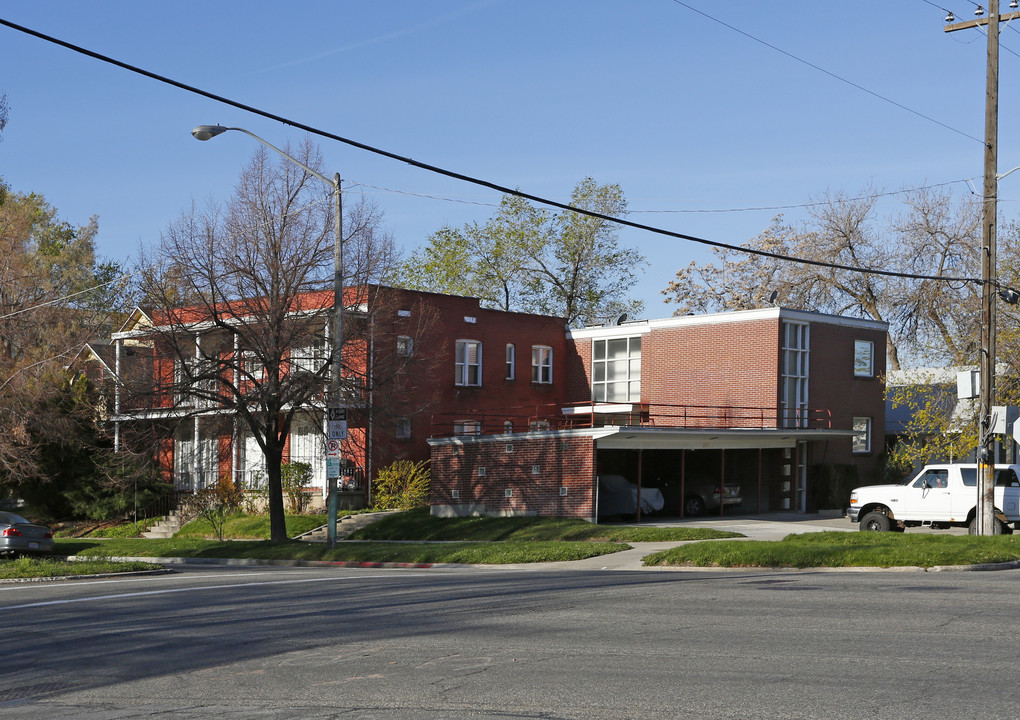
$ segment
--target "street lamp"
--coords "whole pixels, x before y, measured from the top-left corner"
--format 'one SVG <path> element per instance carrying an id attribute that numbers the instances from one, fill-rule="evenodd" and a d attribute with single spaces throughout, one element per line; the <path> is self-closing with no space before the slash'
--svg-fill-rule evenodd
<path id="1" fill-rule="evenodd" d="M 197 140 L 206 141 L 227 131 L 237 131 L 248 135 L 306 171 L 315 177 L 332 186 L 335 206 L 334 219 L 334 291 L 333 314 L 333 364 L 331 368 L 328 398 L 332 401 L 327 404 L 328 408 L 343 408 L 341 375 L 342 361 L 343 306 L 342 295 L 343 240 L 342 235 L 342 199 L 340 174 L 336 174 L 330 179 L 253 133 L 243 128 L 214 125 L 199 125 L 190 132 Z M 336 523 L 338 507 L 337 477 L 328 477 L 329 488 L 327 537 L 329 546 L 334 547 L 336 540 Z"/>

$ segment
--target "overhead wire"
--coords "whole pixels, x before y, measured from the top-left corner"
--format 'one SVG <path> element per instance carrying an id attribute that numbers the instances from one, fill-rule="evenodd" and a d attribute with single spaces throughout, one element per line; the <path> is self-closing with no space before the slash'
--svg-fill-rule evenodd
<path id="1" fill-rule="evenodd" d="M 864 274 L 907 279 L 983 283 L 981 279 L 976 278 L 910 273 L 877 268 L 865 268 L 785 255 L 768 251 L 725 243 L 639 223 L 574 206 L 430 164 L 327 131 L 290 118 L 269 112 L 130 64 L 1 18 L 0 24 L 23 33 L 128 71 L 273 121 L 430 172 L 566 211 L 573 212 L 619 225 L 716 248 L 782 261 Z M 874 95 L 869 91 L 819 68 L 823 72 Z M 887 101 L 915 114 L 920 114 L 892 101 Z M 954 132 L 961 132 L 934 120 L 932 121 Z"/>

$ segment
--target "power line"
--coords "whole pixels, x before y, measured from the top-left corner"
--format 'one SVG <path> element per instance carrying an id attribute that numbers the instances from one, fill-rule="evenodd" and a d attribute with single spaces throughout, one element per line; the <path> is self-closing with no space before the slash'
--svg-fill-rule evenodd
<path id="1" fill-rule="evenodd" d="M 157 81 L 238 109 L 262 117 L 326 138 L 430 172 L 566 211 L 577 213 L 619 225 L 716 248 L 783 261 L 865 274 L 911 279 L 957 282 L 983 282 L 975 278 L 926 275 L 873 268 L 864 268 L 795 257 L 706 239 L 639 223 L 572 206 L 565 203 L 538 196 L 492 182 L 419 161 L 311 126 L 304 123 L 239 102 L 132 65 L 0 18 L 0 24 L 73 51 Z"/>
<path id="2" fill-rule="evenodd" d="M 882 101 L 967 138 L 984 144 L 983 140 L 935 119 L 852 81 L 791 53 L 702 11 L 680 0 L 672 0 L 677 4 L 710 20 L 792 59 Z"/>

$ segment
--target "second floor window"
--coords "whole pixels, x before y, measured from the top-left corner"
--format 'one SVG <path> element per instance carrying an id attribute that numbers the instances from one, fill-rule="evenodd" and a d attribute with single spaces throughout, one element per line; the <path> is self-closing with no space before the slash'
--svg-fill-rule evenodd
<path id="1" fill-rule="evenodd" d="M 506 344 L 506 367 L 505 380 L 515 380 L 515 348 L 514 344 Z"/>
<path id="2" fill-rule="evenodd" d="M 545 346 L 532 346 L 532 382 L 543 384 L 552 384 L 552 360 L 553 352 L 551 347 Z"/>
<path id="3" fill-rule="evenodd" d="M 397 355 L 400 357 L 411 357 L 413 350 L 413 339 L 409 336 L 398 336 L 397 341 Z"/>
<path id="4" fill-rule="evenodd" d="M 481 342 L 470 340 L 457 340 L 456 345 L 455 368 L 455 384 L 463 386 L 481 386 L 481 369 L 482 347 Z"/>
<path id="5" fill-rule="evenodd" d="M 854 375 L 858 377 L 874 377 L 874 343 L 870 341 L 855 340 L 854 367 Z"/>

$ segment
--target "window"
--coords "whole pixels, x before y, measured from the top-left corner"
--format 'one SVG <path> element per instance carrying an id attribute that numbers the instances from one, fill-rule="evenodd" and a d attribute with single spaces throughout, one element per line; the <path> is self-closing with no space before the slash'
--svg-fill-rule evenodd
<path id="1" fill-rule="evenodd" d="M 592 400 L 599 402 L 640 402 L 641 384 L 641 337 L 636 337 L 593 341 L 592 370 Z"/>
<path id="2" fill-rule="evenodd" d="M 552 384 L 552 360 L 553 352 L 551 347 L 545 346 L 532 346 L 532 382 L 543 384 Z"/>
<path id="3" fill-rule="evenodd" d="M 868 341 L 856 340 L 854 352 L 854 375 L 858 377 L 874 377 L 874 342 Z"/>
<path id="4" fill-rule="evenodd" d="M 515 348 L 514 344 L 506 344 L 506 367 L 505 380 L 515 380 Z"/>
<path id="5" fill-rule="evenodd" d="M 400 357 L 411 357 L 413 350 L 413 339 L 408 336 L 398 336 L 397 341 L 397 355 Z"/>
<path id="6" fill-rule="evenodd" d="M 456 345 L 455 374 L 455 384 L 462 386 L 481 386 L 481 366 L 482 346 L 480 342 L 468 340 L 457 340 Z"/>
<path id="7" fill-rule="evenodd" d="M 462 420 L 454 423 L 454 435 L 477 435 L 481 434 L 481 425 L 479 421 L 473 420 Z"/>
<path id="8" fill-rule="evenodd" d="M 853 420 L 853 429 L 854 435 L 852 439 L 852 453 L 867 453 L 871 451 L 871 418 L 865 417 L 855 417 Z"/>
<path id="9" fill-rule="evenodd" d="M 929 469 L 924 473 L 914 482 L 913 487 L 918 488 L 948 488 L 948 469 Z"/>
<path id="10" fill-rule="evenodd" d="M 407 439 L 411 438 L 411 419 L 407 417 L 397 418 L 396 435 L 396 439 Z"/>
<path id="11" fill-rule="evenodd" d="M 320 345 L 315 346 L 292 348 L 290 352 L 290 364 L 292 372 L 305 372 L 314 374 L 322 370 L 326 360 L 326 355 L 325 348 Z M 257 377 L 256 370 L 253 368 L 250 372 Z"/>
<path id="12" fill-rule="evenodd" d="M 807 427 L 808 421 L 809 338 L 809 325 L 802 323 L 785 322 L 783 326 L 782 377 L 782 390 L 781 403 L 783 415 L 782 419 L 784 427 Z"/>

